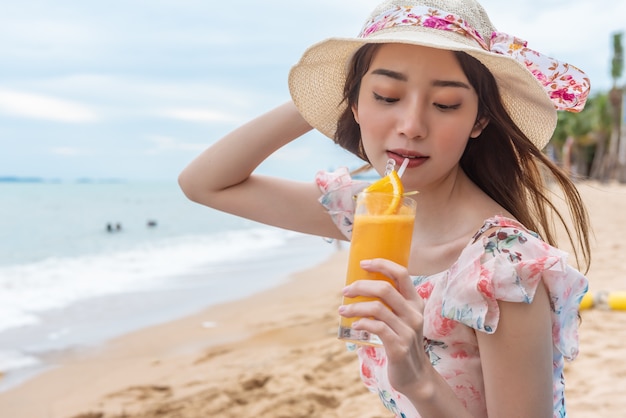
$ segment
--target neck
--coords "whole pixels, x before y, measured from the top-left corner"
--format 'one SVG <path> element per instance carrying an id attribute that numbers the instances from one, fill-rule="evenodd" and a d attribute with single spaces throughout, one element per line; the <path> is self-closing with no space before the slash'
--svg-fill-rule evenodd
<path id="1" fill-rule="evenodd" d="M 417 205 L 416 224 L 416 237 L 420 237 L 427 241 L 432 242 L 448 241 L 474 232 L 473 229 L 478 227 L 485 217 L 491 216 L 495 203 L 484 194 L 467 176 L 459 167 L 452 175 L 426 189 L 422 189 L 416 197 Z"/>

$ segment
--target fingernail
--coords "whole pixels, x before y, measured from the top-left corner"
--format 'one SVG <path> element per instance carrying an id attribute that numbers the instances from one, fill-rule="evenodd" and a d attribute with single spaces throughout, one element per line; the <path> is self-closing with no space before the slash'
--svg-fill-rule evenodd
<path id="1" fill-rule="evenodd" d="M 360 266 L 363 267 L 369 267 L 371 264 L 371 260 L 361 260 L 360 262 Z"/>
<path id="2" fill-rule="evenodd" d="M 346 311 L 346 307 L 345 305 L 341 305 L 338 309 L 338 312 L 341 314 L 345 312 Z"/>

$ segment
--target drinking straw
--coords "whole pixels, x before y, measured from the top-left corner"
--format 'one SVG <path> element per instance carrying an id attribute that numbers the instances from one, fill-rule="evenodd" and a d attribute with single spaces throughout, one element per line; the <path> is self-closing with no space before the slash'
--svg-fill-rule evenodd
<path id="1" fill-rule="evenodd" d="M 390 158 L 390 159 L 387 160 L 387 162 L 385 170 L 385 176 L 389 175 L 395 168 L 395 160 L 394 160 Z"/>
<path id="2" fill-rule="evenodd" d="M 409 162 L 409 158 L 405 158 L 398 171 L 398 177 L 400 177 L 401 178 Z"/>

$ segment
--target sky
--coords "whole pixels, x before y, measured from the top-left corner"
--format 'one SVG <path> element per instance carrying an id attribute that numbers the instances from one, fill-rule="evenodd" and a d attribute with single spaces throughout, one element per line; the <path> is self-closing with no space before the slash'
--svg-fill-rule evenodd
<path id="1" fill-rule="evenodd" d="M 288 100 L 287 74 L 307 47 L 330 36 L 355 36 L 378 0 L 242 0 L 232 3 L 210 0 L 0 0 L 0 176 L 37 177 L 62 180 L 83 178 L 104 179 L 175 180 L 180 170 L 205 148 L 242 123 Z M 592 94 L 611 88 L 610 65 L 612 33 L 626 30 L 626 0 L 485 0 L 481 1 L 497 29 L 527 40 L 530 48 L 580 67 L 591 77 Z M 261 171 L 310 180 L 316 171 L 343 165 L 356 168 L 358 161 L 315 131 L 289 144 L 260 167 Z"/>

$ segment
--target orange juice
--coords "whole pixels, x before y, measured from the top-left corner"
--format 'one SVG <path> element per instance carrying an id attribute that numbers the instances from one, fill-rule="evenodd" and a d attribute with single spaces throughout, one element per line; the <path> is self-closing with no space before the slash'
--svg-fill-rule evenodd
<path id="1" fill-rule="evenodd" d="M 408 266 L 415 213 L 415 203 L 412 199 L 404 197 L 401 204 L 394 214 L 385 213 L 384 204 L 359 201 L 355 213 L 347 272 L 346 285 L 350 284 L 357 280 L 385 280 L 395 286 L 395 283 L 385 276 L 379 273 L 367 272 L 360 267 L 360 261 L 365 259 L 382 258 L 395 262 L 406 267 Z M 371 337 L 350 329 L 352 323 L 359 318 L 342 318 L 340 325 L 339 338 L 368 344 Z M 371 300 L 372 298 L 359 296 L 354 298 L 344 297 L 343 304 Z M 382 195 L 387 201 L 391 202 L 392 195 Z M 359 200 L 365 199 L 360 195 Z"/>

